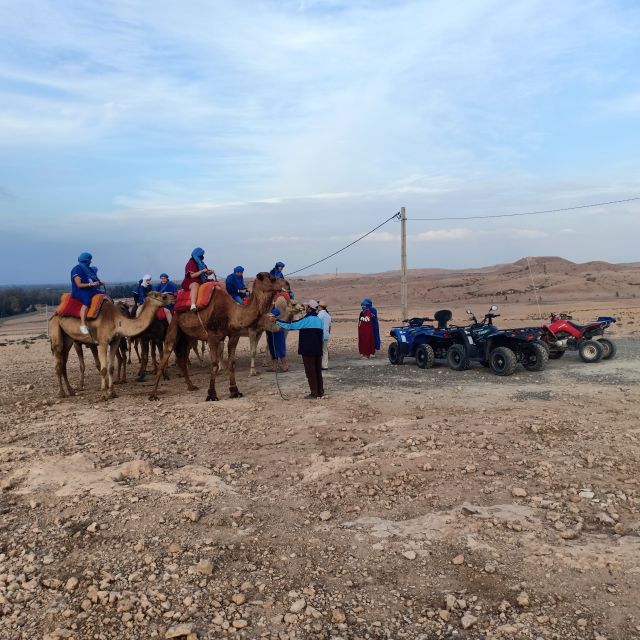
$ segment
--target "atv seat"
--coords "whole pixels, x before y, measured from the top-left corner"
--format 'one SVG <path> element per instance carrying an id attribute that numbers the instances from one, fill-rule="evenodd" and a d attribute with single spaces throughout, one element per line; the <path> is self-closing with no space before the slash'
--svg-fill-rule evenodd
<path id="1" fill-rule="evenodd" d="M 571 321 L 567 321 L 571 326 L 580 331 L 581 331 L 588 325 L 581 325 L 577 323 Z"/>
<path id="2" fill-rule="evenodd" d="M 447 328 L 448 323 L 452 318 L 452 312 L 449 310 L 438 310 L 434 315 L 434 319 L 436 320 L 439 329 L 443 329 Z"/>

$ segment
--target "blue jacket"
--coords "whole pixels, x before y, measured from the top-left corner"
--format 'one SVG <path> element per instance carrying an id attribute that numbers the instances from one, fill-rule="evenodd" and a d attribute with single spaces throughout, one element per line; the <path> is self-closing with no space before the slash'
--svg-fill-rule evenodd
<path id="1" fill-rule="evenodd" d="M 243 289 L 247 289 L 247 288 L 244 282 L 243 276 L 238 276 L 234 273 L 232 273 L 227 276 L 226 281 L 226 289 L 228 293 L 232 296 L 238 296 L 242 297 L 247 294 L 239 293 Z"/>
<path id="2" fill-rule="evenodd" d="M 136 287 L 132 290 L 134 301 L 136 305 L 143 305 L 146 295 L 153 290 L 153 286 L 144 287 L 140 280 Z"/>
<path id="3" fill-rule="evenodd" d="M 276 321 L 277 325 L 286 330 L 300 330 L 299 338 L 298 354 L 304 356 L 322 356 L 324 326 L 322 320 L 318 318 L 316 312 L 309 312 L 306 316 L 301 319 L 291 323 Z"/>

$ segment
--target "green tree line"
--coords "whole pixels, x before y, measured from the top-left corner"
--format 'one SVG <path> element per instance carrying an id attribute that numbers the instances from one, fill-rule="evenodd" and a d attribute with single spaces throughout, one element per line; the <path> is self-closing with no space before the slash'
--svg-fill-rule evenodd
<path id="1" fill-rule="evenodd" d="M 63 293 L 70 291 L 68 286 L 62 286 L 39 287 L 0 287 L 0 318 L 7 317 L 36 310 L 36 306 L 46 304 L 53 307 L 57 306 Z M 108 285 L 108 294 L 114 298 L 126 298 L 131 297 L 135 283 L 118 283 L 113 285 Z"/>

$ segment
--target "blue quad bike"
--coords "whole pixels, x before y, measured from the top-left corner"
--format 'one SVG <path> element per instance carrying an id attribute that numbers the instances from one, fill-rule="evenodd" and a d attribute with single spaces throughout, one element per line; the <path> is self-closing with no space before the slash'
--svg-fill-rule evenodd
<path id="1" fill-rule="evenodd" d="M 493 305 L 480 323 L 471 311 L 466 310 L 472 321 L 471 325 L 453 330 L 454 344 L 447 350 L 447 364 L 454 370 L 461 371 L 469 368 L 472 362 L 479 362 L 484 366 L 490 368 L 497 376 L 508 376 L 513 374 L 518 364 L 522 364 L 528 371 L 540 371 L 544 369 L 549 357 L 549 352 L 545 344 L 540 341 L 541 332 L 534 329 L 500 329 L 493 325 L 493 319 L 500 315 L 492 313 L 498 307 Z"/>
<path id="2" fill-rule="evenodd" d="M 388 357 L 391 364 L 398 365 L 403 364 L 405 357 L 414 357 L 418 367 L 425 369 L 433 366 L 435 359 L 446 359 L 448 350 L 454 343 L 452 329 L 447 326 L 452 317 L 452 312 L 448 310 L 441 310 L 434 313 L 434 318 L 418 317 L 403 320 L 404 326 L 391 328 L 390 335 L 396 340 L 389 345 L 388 352 Z M 437 326 L 425 325 L 424 322 L 436 322 Z"/>

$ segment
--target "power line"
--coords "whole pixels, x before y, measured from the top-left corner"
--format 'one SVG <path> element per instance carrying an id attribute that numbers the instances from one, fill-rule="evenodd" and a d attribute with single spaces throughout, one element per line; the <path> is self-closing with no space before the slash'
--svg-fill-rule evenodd
<path id="1" fill-rule="evenodd" d="M 475 216 L 453 217 L 448 216 L 444 217 L 416 218 L 407 218 L 408 221 L 438 221 L 461 220 L 500 218 L 516 217 L 570 211 L 607 205 L 623 203 L 640 200 L 640 196 L 626 199 L 598 203 L 575 206 L 555 209 L 506 214 L 482 215 Z"/>
<path id="2" fill-rule="evenodd" d="M 319 260 L 303 267 L 292 272 L 288 272 L 285 276 L 289 277 L 295 274 L 308 269 L 327 260 L 336 255 L 349 248 L 373 233 L 380 228 L 392 220 L 399 218 L 400 213 L 398 212 L 381 223 L 366 233 L 342 248 Z"/>

